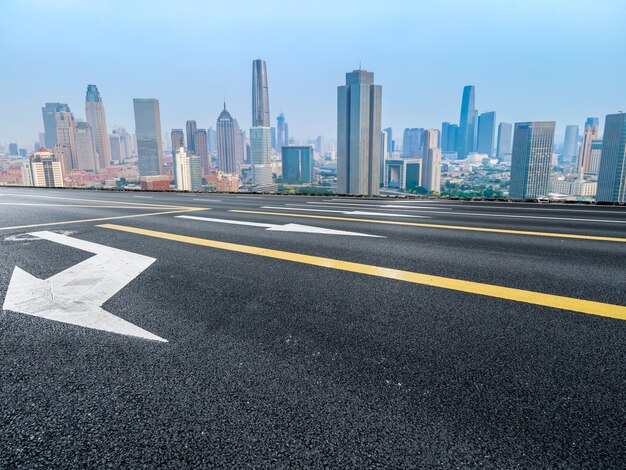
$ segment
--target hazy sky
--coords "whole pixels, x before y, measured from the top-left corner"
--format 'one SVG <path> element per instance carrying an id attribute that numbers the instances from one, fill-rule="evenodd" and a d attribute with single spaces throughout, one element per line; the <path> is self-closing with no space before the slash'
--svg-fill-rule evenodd
<path id="1" fill-rule="evenodd" d="M 160 99 L 163 134 L 184 126 L 186 119 L 197 119 L 199 127 L 214 126 L 225 96 L 230 113 L 247 129 L 251 119 L 251 61 L 259 57 L 267 61 L 272 122 L 281 110 L 285 113 L 292 137 L 336 136 L 336 87 L 344 82 L 346 72 L 362 66 L 375 73 L 375 82 L 383 86 L 383 126 L 392 126 L 399 141 L 404 127 L 439 127 L 442 121 L 458 122 L 462 87 L 468 83 L 476 85 L 476 105 L 480 112 L 496 110 L 498 121 L 557 120 L 557 133 L 562 135 L 565 124 L 582 124 L 587 116 L 600 116 L 626 109 L 626 0 L 540 0 L 510 1 L 442 0 L 418 1 L 264 0 L 260 1 L 0 0 L 0 142 L 33 143 L 42 129 L 41 108 L 44 102 L 68 102 L 76 117 L 84 118 L 84 97 L 87 83 L 96 83 L 104 100 L 109 128 L 119 124 L 134 132 L 132 97 L 152 97 Z"/>

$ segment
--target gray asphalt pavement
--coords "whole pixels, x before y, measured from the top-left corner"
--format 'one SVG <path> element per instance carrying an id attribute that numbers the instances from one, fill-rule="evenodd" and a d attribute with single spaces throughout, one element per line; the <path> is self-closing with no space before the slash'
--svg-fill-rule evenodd
<path id="1" fill-rule="evenodd" d="M 93 257 L 88 252 L 28 234 L 45 230 L 157 260 L 103 303 L 102 309 L 164 339 L 166 343 L 89 328 L 7 310 L 0 312 L 0 468 L 311 467 L 350 468 L 624 468 L 626 460 L 623 432 L 626 426 L 626 207 L 319 197 L 77 191 L 0 187 L 0 305 L 5 301 L 15 266 L 40 279 L 49 279 Z M 323 228 L 354 234 L 321 233 Z M 91 282 L 86 275 L 77 284 Z"/>

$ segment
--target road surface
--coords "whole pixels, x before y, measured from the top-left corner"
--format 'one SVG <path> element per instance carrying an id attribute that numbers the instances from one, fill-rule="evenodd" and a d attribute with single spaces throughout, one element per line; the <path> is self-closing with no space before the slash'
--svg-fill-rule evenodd
<path id="1" fill-rule="evenodd" d="M 538 468 L 619 468 L 626 463 L 626 207 L 317 197 L 77 191 L 1 187 L 0 192 L 0 348 L 0 468 L 175 467 L 245 467 Z"/>

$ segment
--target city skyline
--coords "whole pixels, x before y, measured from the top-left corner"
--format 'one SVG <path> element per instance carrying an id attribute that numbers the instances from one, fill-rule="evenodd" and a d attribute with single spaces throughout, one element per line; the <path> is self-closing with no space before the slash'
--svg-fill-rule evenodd
<path id="1" fill-rule="evenodd" d="M 604 116 L 621 110 L 626 100 L 626 92 L 619 84 L 619 73 L 605 76 L 597 94 L 585 93 L 585 84 L 596 79 L 592 68 L 580 70 L 578 58 L 590 47 L 588 37 L 598 36 L 592 48 L 598 62 L 609 59 L 614 51 L 626 48 L 626 41 L 611 24 L 619 25 L 624 16 L 617 2 L 605 1 L 592 13 L 564 1 L 544 6 L 532 29 L 531 44 L 521 44 L 520 34 L 526 31 L 521 23 L 530 15 L 513 6 L 488 6 L 483 1 L 470 7 L 460 2 L 433 8 L 433 17 L 446 19 L 447 28 L 457 27 L 459 34 L 471 26 L 487 26 L 479 14 L 488 8 L 493 14 L 491 31 L 500 33 L 499 41 L 483 49 L 489 39 L 478 34 L 464 37 L 468 47 L 479 53 L 474 62 L 458 59 L 448 39 L 432 52 L 438 72 L 431 75 L 420 73 L 417 87 L 410 67 L 401 60 L 403 53 L 428 39 L 437 40 L 443 35 L 427 26 L 411 39 L 402 30 L 413 21 L 397 14 L 406 2 L 392 2 L 386 10 L 380 6 L 357 12 L 350 8 L 352 1 L 337 7 L 336 15 L 327 17 L 305 7 L 309 15 L 297 15 L 294 6 L 285 7 L 285 20 L 277 22 L 254 6 L 240 16 L 242 24 L 250 27 L 250 31 L 234 38 L 232 46 L 219 51 L 207 47 L 205 59 L 200 65 L 212 73 L 186 77 L 184 87 L 177 79 L 147 79 L 154 69 L 153 60 L 165 65 L 165 53 L 181 41 L 174 36 L 154 37 L 152 32 L 137 45 L 127 40 L 113 59 L 99 63 L 96 54 L 59 71 L 43 81 L 8 73 L 1 78 L 0 99 L 13 117 L 2 121 L 0 143 L 33 144 L 42 128 L 39 110 L 45 102 L 68 103 L 77 119 L 86 117 L 75 113 L 84 107 L 84 85 L 96 83 L 106 105 L 108 127 L 121 126 L 133 131 L 132 98 L 154 97 L 160 100 L 163 130 L 181 127 L 188 119 L 196 119 L 199 128 L 211 128 L 225 95 L 233 115 L 243 117 L 242 128 L 250 127 L 250 61 L 259 56 L 267 61 L 272 89 L 270 96 L 271 123 L 282 110 L 290 117 L 291 134 L 300 139 L 321 135 L 332 138 L 336 126 L 334 88 L 345 71 L 356 67 L 361 60 L 364 68 L 377 71 L 377 81 L 387 90 L 383 104 L 383 126 L 395 128 L 397 136 L 405 127 L 439 128 L 442 121 L 457 122 L 460 89 L 470 83 L 476 87 L 476 108 L 481 112 L 496 110 L 500 121 L 556 120 L 555 141 L 562 141 L 566 124 L 582 127 L 587 115 Z M 8 2 L 5 6 L 7 27 L 0 33 L 8 61 L 21 70 L 31 65 L 24 60 L 36 56 L 48 67 L 49 59 L 38 52 L 45 38 L 37 32 L 32 37 L 18 34 L 16 28 L 27 17 L 33 28 L 56 21 L 77 33 L 84 30 L 88 9 L 73 1 L 49 3 L 37 1 L 35 10 L 24 7 L 34 2 Z M 122 29 L 127 22 L 138 18 L 158 25 L 181 14 L 166 7 L 163 12 L 143 10 L 137 6 L 112 2 L 100 8 L 103 21 Z M 348 35 L 372 26 L 377 15 L 394 16 L 396 21 L 382 26 L 380 33 L 366 37 L 362 45 L 349 40 L 348 47 L 327 59 L 323 48 L 344 40 Z M 280 38 L 302 28 L 302 22 L 316 24 L 326 34 L 291 35 L 293 42 L 286 54 L 272 44 Z M 259 40 L 250 51 L 237 47 L 240 42 L 264 26 L 270 31 L 269 37 Z M 214 25 L 217 33 L 226 27 L 211 21 L 208 9 L 198 4 L 198 14 L 189 21 Z M 156 41 L 153 53 L 137 58 L 132 52 L 150 38 Z M 536 61 L 544 67 L 544 76 L 537 78 L 529 71 Z M 300 69 L 314 62 L 318 64 L 307 77 Z M 234 16 L 216 7 L 228 26 Z M 530 53 L 532 44 L 544 41 L 543 51 Z M 611 40 L 611 48 L 597 47 Z M 117 41 L 129 39 L 125 32 Z M 97 51 L 105 45 L 91 44 Z M 102 26 L 91 23 L 90 27 L 97 30 Z M 571 21 L 560 21 L 565 13 Z M 390 27 L 400 35 L 389 35 Z M 211 66 L 220 63 L 217 73 Z M 489 61 L 498 68 L 484 66 Z M 128 14 L 115 16 L 121 9 Z M 340 31 L 339 25 L 346 25 L 346 31 Z M 505 46 L 506 54 L 497 54 Z M 126 70 L 134 73 L 114 73 Z"/>

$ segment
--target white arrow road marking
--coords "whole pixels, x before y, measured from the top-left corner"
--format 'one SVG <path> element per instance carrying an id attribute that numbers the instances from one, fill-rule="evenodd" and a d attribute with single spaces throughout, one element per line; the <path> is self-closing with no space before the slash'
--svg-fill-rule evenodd
<path id="1" fill-rule="evenodd" d="M 29 235 L 95 254 L 96 255 L 63 271 L 47 279 L 38 279 L 16 266 L 13 273 L 4 301 L 3 309 L 65 323 L 136 337 L 163 342 L 168 341 L 153 334 L 102 309 L 101 305 L 110 298 L 151 265 L 156 260 L 150 257 L 74 238 L 48 231 L 31 232 Z"/>
<path id="2" fill-rule="evenodd" d="M 329 229 L 325 228 L 290 223 L 282 225 L 233 220 L 210 218 L 194 216 L 175 216 L 178 218 L 182 218 L 210 222 L 239 225 L 258 227 L 262 227 L 269 231 L 295 232 L 306 233 L 312 233 L 334 235 L 343 235 L 367 237 L 386 238 L 383 236 L 379 236 L 354 232 Z"/>
<path id="3" fill-rule="evenodd" d="M 334 213 L 338 213 L 348 215 L 361 215 L 374 216 L 397 217 L 422 218 L 431 218 L 427 216 L 422 216 L 410 214 L 384 213 L 377 212 L 355 211 L 346 211 L 334 210 L 318 209 L 304 208 L 288 207 L 284 207 L 264 206 L 260 208 L 267 209 L 294 210 L 298 211 L 321 212 Z"/>

